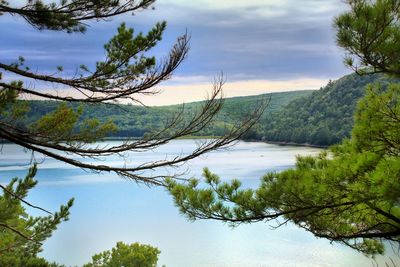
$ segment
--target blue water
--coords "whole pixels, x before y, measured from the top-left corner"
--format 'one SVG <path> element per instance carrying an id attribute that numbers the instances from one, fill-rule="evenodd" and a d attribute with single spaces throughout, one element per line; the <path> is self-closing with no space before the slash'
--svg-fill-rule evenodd
<path id="1" fill-rule="evenodd" d="M 284 266 L 310 267 L 315 266 L 372 266 L 371 260 L 342 245 L 333 245 L 323 239 L 317 239 L 311 234 L 290 224 L 273 231 L 267 223 L 258 223 L 231 228 L 224 223 L 212 221 L 202 221 L 190 222 L 183 217 L 174 206 L 171 198 L 163 189 L 144 186 L 109 173 L 99 174 L 85 171 L 36 154 L 35 159 L 40 162 L 37 177 L 39 184 L 30 193 L 28 201 L 50 210 L 55 210 L 71 197 L 75 197 L 75 204 L 71 211 L 70 221 L 63 223 L 50 239 L 45 244 L 41 255 L 49 260 L 69 265 L 80 265 L 89 261 L 91 255 L 112 248 L 118 240 L 128 243 L 138 242 L 157 246 L 161 251 L 158 265 L 164 264 L 168 267 L 211 266 L 229 266 L 252 267 L 271 266 L 275 267 Z M 210 153 L 183 166 L 178 170 L 159 170 L 163 172 L 186 171 L 186 177 L 200 176 L 203 167 L 208 167 L 224 179 L 238 178 L 242 180 L 246 186 L 255 187 L 259 183 L 259 179 L 266 171 L 277 171 L 289 168 L 294 165 L 296 155 L 315 154 L 321 151 L 313 148 L 282 146 L 260 143 L 240 142 L 233 148 Z M 0 183 L 6 183 L 12 177 L 24 177 L 32 155 L 16 145 L 5 144 L 0 155 Z M 107 164 L 138 164 L 158 158 L 172 157 L 181 153 L 185 153 L 194 148 L 195 140 L 179 140 L 153 152 L 135 153 L 128 155 L 128 162 L 116 157 L 107 158 Z M 44 215 L 37 211 L 30 211 L 31 214 Z"/>

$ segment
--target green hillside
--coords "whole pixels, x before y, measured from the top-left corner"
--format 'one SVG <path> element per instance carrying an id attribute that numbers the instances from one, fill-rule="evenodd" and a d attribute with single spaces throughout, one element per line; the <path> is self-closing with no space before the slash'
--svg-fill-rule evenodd
<path id="1" fill-rule="evenodd" d="M 264 120 L 260 121 L 261 128 L 257 133 L 259 138 L 269 141 L 281 142 L 304 143 L 323 146 L 337 143 L 344 138 L 349 137 L 353 124 L 353 114 L 358 100 L 363 96 L 366 84 L 375 83 L 388 84 L 388 79 L 378 74 L 361 76 L 353 74 L 344 77 L 334 82 L 329 82 L 328 85 L 314 92 L 310 95 L 296 99 L 282 109 L 272 113 Z"/>
<path id="2" fill-rule="evenodd" d="M 131 105 L 84 104 L 84 112 L 81 119 L 93 118 L 97 118 L 103 121 L 112 120 L 116 125 L 119 130 L 112 135 L 120 137 L 141 137 L 146 133 L 161 128 L 167 119 L 172 117 L 182 106 L 178 105 L 155 107 L 147 107 Z M 220 136 L 227 132 L 227 130 L 252 110 L 252 108 L 260 100 L 264 98 L 270 99 L 270 104 L 267 111 L 263 117 L 264 121 L 270 112 L 275 112 L 295 99 L 307 96 L 311 94 L 312 90 L 301 91 L 276 93 L 253 96 L 227 98 L 221 111 L 217 116 L 215 121 L 208 127 L 196 134 L 200 136 Z M 60 102 L 52 101 L 29 101 L 30 110 L 23 124 L 28 125 L 45 114 L 56 109 Z M 185 113 L 187 120 L 200 106 L 203 101 L 185 104 Z M 69 104 L 76 108 L 79 107 L 75 104 Z"/>
<path id="3" fill-rule="evenodd" d="M 255 105 L 265 98 L 270 99 L 270 104 L 260 120 L 246 135 L 244 139 L 255 140 L 263 140 L 273 142 L 308 144 L 324 146 L 334 144 L 349 136 L 353 125 L 353 114 L 358 100 L 363 96 L 365 87 L 369 83 L 379 82 L 384 84 L 388 83 L 388 79 L 378 74 L 361 76 L 354 74 L 344 77 L 327 85 L 319 90 L 309 90 L 266 94 L 262 95 L 229 98 L 225 100 L 224 107 L 209 126 L 195 135 L 202 136 L 220 136 L 224 134 L 245 116 L 250 113 Z M 161 128 L 182 106 L 176 105 L 156 107 L 148 107 L 129 105 L 85 104 L 82 119 L 93 118 L 98 118 L 102 121 L 112 120 L 119 129 L 112 136 L 125 137 L 141 137 L 147 133 Z M 30 111 L 24 123 L 26 125 L 55 109 L 59 103 L 54 101 L 29 101 Z M 200 101 L 186 104 L 184 113 L 187 120 L 200 106 L 204 102 Z"/>

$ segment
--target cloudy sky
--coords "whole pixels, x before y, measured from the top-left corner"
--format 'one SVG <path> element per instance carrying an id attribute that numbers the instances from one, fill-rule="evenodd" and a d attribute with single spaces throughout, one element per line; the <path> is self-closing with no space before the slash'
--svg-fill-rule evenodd
<path id="1" fill-rule="evenodd" d="M 119 24 L 124 21 L 137 32 L 149 30 L 157 21 L 167 21 L 168 27 L 161 42 L 152 53 L 158 57 L 165 56 L 177 37 L 187 31 L 191 36 L 191 47 L 189 56 L 176 72 L 174 78 L 158 87 L 163 91 L 162 95 L 145 99 L 146 104 L 156 105 L 185 102 L 202 99 L 210 89 L 212 80 L 222 72 L 226 76 L 225 96 L 250 95 L 272 92 L 305 89 L 317 89 L 326 84 L 329 79 L 336 79 L 350 72 L 342 63 L 344 52 L 335 46 L 335 34 L 332 24 L 333 18 L 347 8 L 342 0 L 174 0 L 158 0 L 155 5 L 155 10 L 142 11 L 134 16 L 127 14 L 114 19 L 110 22 L 91 23 L 86 34 L 68 34 L 45 31 L 39 32 L 28 25 L 19 17 L 0 16 L 1 25 L 0 60 L 9 62 L 13 61 L 20 55 L 25 57 L 29 65 L 40 71 L 52 72 L 58 65 L 62 65 L 67 69 L 73 70 L 81 64 L 91 65 L 104 56 L 103 44 L 111 38 Z"/>

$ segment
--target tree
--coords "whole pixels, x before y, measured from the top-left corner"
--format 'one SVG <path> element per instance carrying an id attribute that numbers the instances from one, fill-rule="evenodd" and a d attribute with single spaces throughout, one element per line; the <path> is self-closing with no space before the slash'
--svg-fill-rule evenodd
<path id="1" fill-rule="evenodd" d="M 92 256 L 92 262 L 84 265 L 83 267 L 117 267 L 121 266 L 128 267 L 157 267 L 158 257 L 160 251 L 156 248 L 149 245 L 145 245 L 137 243 L 135 243 L 128 245 L 121 242 L 117 242 L 116 246 L 110 250 L 108 250 Z"/>
<path id="2" fill-rule="evenodd" d="M 360 74 L 380 72 L 396 76 L 400 75 L 399 69 L 400 55 L 398 51 L 398 45 L 400 41 L 400 29 L 398 25 L 400 13 L 400 0 L 378 0 L 374 1 L 360 0 L 347 0 L 352 10 L 336 18 L 334 25 L 337 31 L 337 44 L 349 53 L 345 58 L 345 64 Z"/>
<path id="3" fill-rule="evenodd" d="M 58 212 L 53 213 L 31 204 L 25 200 L 29 191 L 38 183 L 34 179 L 37 169 L 35 164 L 29 171 L 24 179 L 13 178 L 7 186 L 0 185 L 2 189 L 3 193 L 0 197 L 0 266 L 8 267 L 29 266 L 51 266 L 56 267 L 58 264 L 51 264 L 41 258 L 37 257 L 37 254 L 42 251 L 42 243 L 51 236 L 61 222 L 67 221 L 70 213 L 69 211 L 73 204 L 73 199 L 69 200 L 67 204 L 60 207 Z M 48 214 L 48 216 L 42 217 L 33 217 L 28 215 L 23 205 L 27 205 L 34 209 L 38 209 Z"/>
<path id="4" fill-rule="evenodd" d="M 278 173 L 268 173 L 262 179 L 258 189 L 243 189 L 239 180 L 222 183 L 218 176 L 205 169 L 203 175 L 205 179 L 204 184 L 195 179 L 186 184 L 172 180 L 168 181 L 168 189 L 180 211 L 190 219 L 213 219 L 228 222 L 233 225 L 263 221 L 280 220 L 278 227 L 290 221 L 318 237 L 322 237 L 334 242 L 340 242 L 367 255 L 384 254 L 384 241 L 400 242 L 400 96 L 400 83 L 393 83 L 385 87 L 380 84 L 368 85 L 365 97 L 359 102 L 354 117 L 355 122 L 351 138 L 317 156 L 298 157 L 295 168 Z M 358 46 L 358 41 L 371 39 L 370 24 L 365 24 L 366 16 L 374 16 L 370 23 L 382 26 L 382 34 L 397 34 L 400 28 L 397 20 L 387 21 L 386 10 L 391 10 L 400 1 L 349 1 L 352 9 L 335 20 L 338 31 L 338 43 L 361 59 L 368 71 L 382 72 L 400 78 L 400 66 L 398 62 L 400 54 L 399 44 L 394 37 L 387 35 L 388 40 L 369 41 L 374 50 L 366 50 Z M 383 65 L 373 65 L 377 62 L 363 60 L 371 57 L 370 53 L 384 57 L 389 48 L 392 54 L 391 60 L 378 61 Z M 388 13 L 394 17 L 398 17 L 399 9 L 395 9 L 396 14 Z M 347 36 L 347 43 L 343 36 Z"/>
<path id="5" fill-rule="evenodd" d="M 88 103 L 94 105 L 99 103 L 114 104 L 123 100 L 141 104 L 137 97 L 139 94 L 150 95 L 158 93 L 153 87 L 170 78 L 174 71 L 186 57 L 189 49 L 189 36 L 185 34 L 179 37 L 166 58 L 159 61 L 148 55 L 149 51 L 158 44 L 166 27 L 166 22 L 159 22 L 146 34 L 134 34 L 134 30 L 122 23 L 118 29 L 117 34 L 104 45 L 105 59 L 96 63 L 94 68 L 77 64 L 77 71 L 71 75 L 61 65 L 52 73 L 37 71 L 25 64 L 25 59 L 20 57 L 13 62 L 0 62 L 0 138 L 10 141 L 30 150 L 65 162 L 74 166 L 98 172 L 113 172 L 121 176 L 140 182 L 162 186 L 165 177 L 161 175 L 144 175 L 144 171 L 181 164 L 212 150 L 220 148 L 239 138 L 253 125 L 264 110 L 264 106 L 260 105 L 254 113 L 222 138 L 203 142 L 190 153 L 158 161 L 144 162 L 138 166 L 122 166 L 118 167 L 84 161 L 88 158 L 95 159 L 110 155 L 119 155 L 123 160 L 126 152 L 152 150 L 177 138 L 193 134 L 201 130 L 210 123 L 223 105 L 222 93 L 223 77 L 216 80 L 210 97 L 188 120 L 182 116 L 185 112 L 184 107 L 176 114 L 167 120 L 163 128 L 149 134 L 139 140 L 128 139 L 119 145 L 102 147 L 90 145 L 91 142 L 98 140 L 114 130 L 115 126 L 112 122 L 100 123 L 96 117 L 81 121 L 82 108 L 72 108 L 71 103 Z M 58 3 L 52 2 L 48 3 L 38 0 L 28 0 L 24 6 L 14 7 L 5 1 L 0 0 L 0 14 L 9 14 L 21 17 L 38 30 L 47 30 L 84 33 L 87 29 L 87 22 L 93 20 L 105 20 L 124 13 L 140 11 L 151 7 L 155 0 L 127 0 L 121 1 L 111 0 L 97 1 L 63 0 Z M 28 109 L 27 103 L 19 100 L 19 96 L 30 96 L 44 99 L 60 101 L 59 107 L 30 125 L 24 125 L 21 119 Z M 67 88 L 67 95 L 63 90 L 52 94 L 36 88 L 35 84 Z M 11 75 L 21 79 L 9 81 Z"/>

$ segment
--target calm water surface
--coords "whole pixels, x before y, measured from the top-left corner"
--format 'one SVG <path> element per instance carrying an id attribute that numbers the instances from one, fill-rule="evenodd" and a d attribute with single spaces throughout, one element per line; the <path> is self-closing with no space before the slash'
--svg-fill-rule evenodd
<path id="1" fill-rule="evenodd" d="M 112 174 L 94 174 L 36 154 L 35 159 L 40 162 L 37 177 L 39 184 L 29 195 L 29 201 L 54 211 L 71 197 L 75 197 L 75 204 L 72 209 L 70 221 L 63 223 L 50 239 L 44 244 L 44 251 L 41 255 L 49 260 L 69 265 L 80 265 L 89 261 L 91 255 L 113 247 L 118 240 L 128 243 L 138 242 L 155 246 L 161 250 L 159 264 L 169 267 L 214 266 L 238 266 L 242 267 L 270 266 L 274 267 L 285 266 L 311 267 L 316 266 L 352 266 L 356 267 L 372 266 L 372 261 L 342 245 L 332 245 L 324 239 L 317 239 L 311 234 L 290 224 L 273 231 L 267 223 L 243 225 L 233 229 L 222 223 L 213 221 L 204 221 L 188 222 L 174 206 L 172 200 L 164 190 L 159 188 L 149 188 L 131 181 L 124 180 Z M 240 142 L 230 149 L 210 153 L 183 166 L 181 170 L 188 171 L 187 176 L 201 176 L 202 168 L 208 167 L 223 179 L 239 178 L 247 186 L 254 187 L 258 185 L 260 177 L 268 171 L 278 171 L 293 167 L 296 155 L 317 154 L 320 150 L 312 148 L 270 145 L 262 143 Z M 0 182 L 5 183 L 12 177 L 24 177 L 32 155 L 12 144 L 5 144 L 0 157 Z M 156 151 L 130 155 L 126 164 L 136 164 L 144 161 L 164 158 L 187 152 L 194 148 L 195 140 L 179 140 L 171 143 Z M 120 165 L 124 162 L 115 157 L 107 158 L 107 164 Z M 41 214 L 36 211 L 29 211 L 34 214 Z"/>

